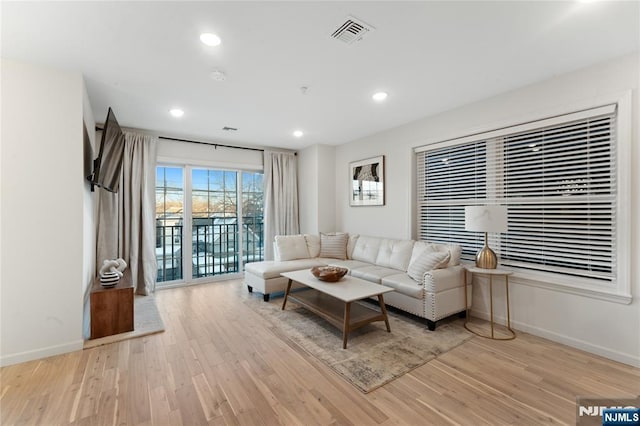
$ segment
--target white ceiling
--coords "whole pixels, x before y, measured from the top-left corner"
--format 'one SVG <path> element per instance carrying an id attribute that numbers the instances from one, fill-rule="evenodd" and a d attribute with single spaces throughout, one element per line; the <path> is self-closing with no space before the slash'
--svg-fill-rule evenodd
<path id="1" fill-rule="evenodd" d="M 640 49 L 640 5 L 639 1 L 582 3 L 570 1 L 562 2 L 301 2 L 2 2 L 2 57 L 82 72 L 97 122 L 102 122 L 110 105 L 123 126 L 157 131 L 161 134 L 228 143 L 297 149 L 313 144 L 341 144 L 433 114 Z M 377 28 L 364 39 L 350 46 L 329 37 L 349 14 Z M 214 32 L 223 39 L 219 47 L 207 47 L 198 40 L 201 32 Z M 389 93 L 387 101 L 378 105 L 370 96 L 380 89 Z M 216 68 L 228 74 L 225 82 L 214 81 L 209 74 Z M 169 116 L 168 110 L 176 105 L 186 112 L 180 120 Z M 291 136 L 294 129 L 302 129 L 306 135 L 299 139 Z M 237 132 L 224 132 L 223 126 L 237 127 Z M 302 95 L 301 86 L 309 87 Z"/>

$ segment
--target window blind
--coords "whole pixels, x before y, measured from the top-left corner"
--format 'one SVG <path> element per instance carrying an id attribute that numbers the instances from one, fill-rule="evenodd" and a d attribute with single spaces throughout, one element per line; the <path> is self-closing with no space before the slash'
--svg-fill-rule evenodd
<path id="1" fill-rule="evenodd" d="M 607 107 L 577 113 L 540 122 L 538 127 L 528 122 L 525 131 L 522 126 L 481 135 L 475 140 L 465 138 L 417 150 L 417 185 L 418 227 L 421 240 L 456 243 L 463 246 L 463 258 L 472 259 L 482 245 L 483 234 L 464 231 L 464 209 L 465 205 L 503 204 L 508 206 L 509 229 L 505 234 L 489 234 L 491 247 L 498 254 L 501 264 L 523 269 L 552 272 L 610 282 L 615 280 L 616 218 L 616 167 L 615 108 Z"/>
<path id="2" fill-rule="evenodd" d="M 465 231 L 464 216 L 464 207 L 483 199 L 487 199 L 487 180 L 489 175 L 487 168 L 487 141 L 477 141 L 455 146 L 450 146 L 418 153 L 417 171 L 419 236 L 420 240 L 451 243 L 461 245 L 463 249 L 462 259 L 471 259 L 484 238 Z"/>

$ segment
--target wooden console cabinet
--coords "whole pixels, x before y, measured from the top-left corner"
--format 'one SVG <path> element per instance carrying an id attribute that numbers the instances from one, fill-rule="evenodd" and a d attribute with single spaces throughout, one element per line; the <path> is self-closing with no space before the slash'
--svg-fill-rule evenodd
<path id="1" fill-rule="evenodd" d="M 134 290 L 131 278 L 130 270 L 126 269 L 124 275 L 116 286 L 111 288 L 103 288 L 98 277 L 94 280 L 90 295 L 90 307 L 91 339 L 94 339 L 135 330 L 134 329 Z"/>

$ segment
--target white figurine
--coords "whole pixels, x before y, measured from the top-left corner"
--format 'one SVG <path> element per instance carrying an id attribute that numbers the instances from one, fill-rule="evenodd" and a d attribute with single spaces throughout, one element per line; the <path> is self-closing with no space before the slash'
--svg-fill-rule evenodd
<path id="1" fill-rule="evenodd" d="M 123 275 L 123 272 L 127 266 L 126 262 L 121 258 L 113 260 L 104 260 L 101 268 L 99 272 L 100 276 L 102 276 L 109 272 L 109 275 L 116 274 L 120 279 Z"/>
<path id="2" fill-rule="evenodd" d="M 123 273 L 126 268 L 127 268 L 127 263 L 121 258 L 119 258 L 115 260 L 119 263 L 118 264 L 117 270 L 122 273 Z"/>

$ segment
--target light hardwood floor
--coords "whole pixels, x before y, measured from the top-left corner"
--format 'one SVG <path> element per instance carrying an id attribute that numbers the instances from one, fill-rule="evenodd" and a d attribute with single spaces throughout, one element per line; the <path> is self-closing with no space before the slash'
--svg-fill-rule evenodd
<path id="1" fill-rule="evenodd" d="M 640 370 L 523 333 L 511 341 L 493 341 L 477 337 L 369 394 L 363 394 L 282 335 L 241 301 L 248 297 L 262 298 L 259 294 L 249 295 L 240 280 L 157 291 L 158 306 L 168 329 L 163 333 L 8 367 L 1 369 L 0 420 L 1 425 L 33 424 L 132 425 L 261 424 L 312 425 L 339 424 L 343 425 L 512 424 L 575 423 L 576 396 L 631 397 L 640 394 Z"/>

